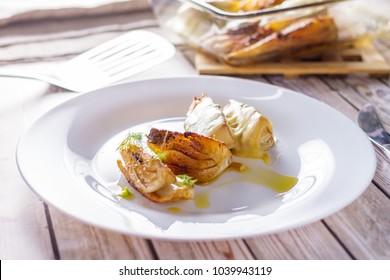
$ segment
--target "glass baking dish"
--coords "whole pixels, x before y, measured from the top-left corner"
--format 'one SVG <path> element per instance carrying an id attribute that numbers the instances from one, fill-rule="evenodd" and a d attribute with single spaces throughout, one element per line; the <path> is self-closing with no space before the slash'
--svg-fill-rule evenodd
<path id="1" fill-rule="evenodd" d="M 354 7 L 353 1 L 337 0 L 319 0 L 315 1 L 303 0 L 149 0 L 161 25 L 181 36 L 186 42 L 204 52 L 230 65 L 244 65 L 271 60 L 282 57 L 291 57 L 308 58 L 318 55 L 324 51 L 358 39 L 366 38 L 388 29 L 389 20 L 378 16 L 367 15 L 367 11 Z"/>

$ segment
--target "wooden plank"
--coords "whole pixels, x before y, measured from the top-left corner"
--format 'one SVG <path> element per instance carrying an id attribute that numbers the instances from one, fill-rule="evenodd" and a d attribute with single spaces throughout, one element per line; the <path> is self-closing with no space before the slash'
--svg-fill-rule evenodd
<path id="1" fill-rule="evenodd" d="M 297 59 L 291 60 L 284 60 L 273 62 L 267 62 L 244 66 L 231 66 L 220 62 L 212 57 L 199 53 L 195 56 L 195 64 L 199 74 L 205 74 L 242 75 L 265 74 L 282 74 L 286 76 L 318 74 L 329 75 L 339 75 L 356 74 L 360 73 L 369 74 L 390 74 L 390 66 L 379 52 L 370 44 L 362 46 L 355 46 L 351 49 L 341 50 L 333 50 L 323 54 L 323 58 L 318 61 L 301 61 Z M 358 55 L 361 59 L 354 60 L 349 61 L 352 56 L 357 57 Z"/>
<path id="2" fill-rule="evenodd" d="M 128 236 L 107 230 L 100 229 L 96 227 L 85 224 L 68 216 L 53 208 L 50 208 L 51 217 L 52 217 L 59 254 L 60 259 L 75 259 L 79 260 L 88 259 L 98 260 L 103 259 L 154 259 L 153 253 L 148 245 L 147 240 L 135 237 Z"/>
<path id="3" fill-rule="evenodd" d="M 50 259 L 54 258 L 44 209 L 42 201 L 31 191 L 22 179 L 18 171 L 15 159 L 15 152 L 18 140 L 26 126 L 26 118 L 22 96 L 26 94 L 24 84 L 18 84 L 8 80 L 0 78 L 1 91 L 0 98 L 0 138 L 1 140 L 0 151 L 0 259 Z"/>
<path id="4" fill-rule="evenodd" d="M 328 86 L 333 90 L 339 92 L 340 95 L 354 105 L 358 109 L 362 108 L 367 103 L 372 103 L 378 109 L 378 113 L 386 129 L 390 132 L 390 108 L 389 104 L 390 96 L 390 87 L 377 79 L 361 76 L 351 76 L 341 79 L 338 77 L 327 77 L 323 79 Z"/>
<path id="5" fill-rule="evenodd" d="M 356 120 L 357 111 L 351 106 L 335 91 L 330 88 L 316 76 L 312 76 L 302 77 L 298 79 L 286 79 L 281 76 L 270 76 L 269 79 L 273 84 L 294 90 L 300 92 L 317 99 L 331 106 L 345 115 L 351 119 Z"/>
<path id="6" fill-rule="evenodd" d="M 256 259 L 329 259 L 351 259 L 351 257 L 338 242 L 320 221 L 309 225 L 285 232 L 277 234 L 253 238 L 247 240 L 247 243 L 256 257 Z"/>
<path id="7" fill-rule="evenodd" d="M 382 194 L 378 189 L 371 185 L 366 192 L 353 203 L 341 211 L 325 219 L 325 221 L 343 243 L 357 259 L 390 259 L 390 206 L 389 199 Z"/>
<path id="8" fill-rule="evenodd" d="M 203 259 L 210 260 L 214 259 L 223 260 L 233 260 L 254 259 L 243 240 L 239 240 L 208 242 L 175 242 L 154 240 L 153 244 L 159 259 L 171 260 L 174 259 L 181 259 L 185 260 L 192 259 Z"/>
<path id="9" fill-rule="evenodd" d="M 378 80 L 366 77 L 351 76 L 347 78 L 342 79 L 335 77 L 329 77 L 322 79 L 332 90 L 337 91 L 340 95 L 354 106 L 359 109 L 366 103 L 371 103 L 376 106 L 377 110 L 386 130 L 390 132 L 390 108 L 389 104 L 390 96 L 390 87 Z M 374 180 L 380 185 L 382 190 L 390 197 L 390 161 L 386 155 L 384 155 L 376 146 L 377 156 L 377 168 Z"/>
<path id="10" fill-rule="evenodd" d="M 377 183 L 379 188 L 390 197 L 390 158 L 377 148 L 375 146 L 377 153 L 377 167 L 374 179 L 374 182 Z"/>

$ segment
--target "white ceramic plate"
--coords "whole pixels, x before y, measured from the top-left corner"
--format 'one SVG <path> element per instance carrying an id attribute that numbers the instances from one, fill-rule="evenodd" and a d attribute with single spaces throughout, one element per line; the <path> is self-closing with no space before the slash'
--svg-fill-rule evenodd
<path id="1" fill-rule="evenodd" d="M 121 232 L 145 237 L 182 240 L 199 240 L 233 238 L 272 233 L 314 222 L 343 208 L 359 196 L 369 184 L 374 174 L 376 161 L 372 146 L 365 134 L 350 120 L 329 106 L 301 94 L 275 86 L 241 79 L 204 76 L 147 80 L 118 85 L 81 95 L 62 104 L 40 117 L 23 135 L 17 148 L 17 162 L 22 175 L 31 188 L 48 203 L 74 217 L 97 226 Z M 188 201 L 165 205 L 150 202 L 134 191 L 135 199 L 125 200 L 117 196 L 120 173 L 115 162 L 119 158 L 117 147 L 129 131 L 147 132 L 151 126 L 180 130 L 184 116 L 193 98 L 207 92 L 218 103 L 224 105 L 231 98 L 241 101 L 257 108 L 273 122 L 275 136 L 279 139 L 272 151 L 272 163 L 268 166 L 257 160 L 243 160 L 260 179 L 267 175 L 265 170 L 288 176 L 297 177 L 298 183 L 287 193 L 277 193 L 262 183 L 243 180 L 239 172 L 227 172 L 212 185 L 196 188 L 197 200 Z"/>

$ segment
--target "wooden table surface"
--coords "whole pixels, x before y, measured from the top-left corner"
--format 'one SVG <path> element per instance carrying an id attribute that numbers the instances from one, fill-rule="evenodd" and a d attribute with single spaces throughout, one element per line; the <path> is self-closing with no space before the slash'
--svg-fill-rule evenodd
<path id="1" fill-rule="evenodd" d="M 365 192 L 351 204 L 340 211 L 324 219 L 302 227 L 276 234 L 227 241 L 177 242 L 148 239 L 124 235 L 95 227 L 68 216 L 45 203 L 29 189 L 19 173 L 15 158 L 15 152 L 19 137 L 35 118 L 52 107 L 79 94 L 67 92 L 39 81 L 0 77 L 0 259 L 211 259 L 390 259 L 390 162 L 383 154 L 376 150 L 378 163 L 375 176 Z M 161 32 L 152 13 L 147 9 L 132 13 L 49 21 L 12 23 L 0 28 L 0 68 L 20 68 L 31 71 L 48 71 L 63 61 L 98 44 L 132 29 L 143 28 Z M 363 75 L 355 76 L 308 76 L 297 78 L 286 78 L 277 75 L 245 77 L 298 91 L 328 104 L 352 120 L 356 120 L 358 110 L 369 101 L 377 106 L 388 131 L 390 131 L 390 87 L 388 78 L 374 78 Z M 132 80 L 143 78 L 195 74 L 192 50 L 181 44 L 177 46 L 178 53 L 172 60 L 136 76 Z M 380 41 L 377 45 L 390 62 L 390 41 Z"/>

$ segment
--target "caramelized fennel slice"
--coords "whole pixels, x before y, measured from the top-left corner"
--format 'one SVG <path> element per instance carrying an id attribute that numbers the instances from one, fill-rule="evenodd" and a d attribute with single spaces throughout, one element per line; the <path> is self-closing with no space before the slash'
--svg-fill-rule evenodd
<path id="1" fill-rule="evenodd" d="M 232 154 L 226 144 L 218 140 L 191 132 L 180 133 L 152 128 L 148 136 L 148 145 L 151 150 L 157 154 L 163 155 L 161 160 L 176 174 L 186 174 L 197 180 L 197 183 L 203 184 L 212 181 L 217 177 L 229 166 L 232 161 Z"/>
<path id="2" fill-rule="evenodd" d="M 145 197 L 155 202 L 161 203 L 185 199 L 192 199 L 194 195 L 193 183 L 189 185 L 182 184 L 171 170 L 166 165 L 162 163 L 160 159 L 153 156 L 148 153 L 142 148 L 136 145 L 129 143 L 125 145 L 120 146 L 119 151 L 122 157 L 123 161 L 119 160 L 116 162 L 119 168 L 131 186 Z"/>
<path id="3" fill-rule="evenodd" d="M 337 27 L 332 18 L 328 16 L 319 16 L 319 17 L 304 19 L 295 22 L 279 31 L 275 32 L 264 38 L 248 46 L 243 45 L 241 48 L 228 54 L 225 59 L 228 63 L 237 64 L 245 62 L 251 63 L 262 60 L 268 59 L 286 52 L 292 53 L 299 50 L 308 49 L 318 46 L 331 44 L 336 42 L 338 37 Z"/>
<path id="4" fill-rule="evenodd" d="M 229 100 L 229 103 L 224 107 L 223 111 L 228 122 L 235 136 L 235 145 L 233 149 L 233 153 L 244 157 L 249 157 L 262 159 L 266 162 L 269 162 L 269 158 L 268 151 L 275 143 L 273 135 L 273 131 L 272 122 L 253 107 L 234 100 Z"/>
<path id="5" fill-rule="evenodd" d="M 202 94 L 201 97 L 195 97 L 187 112 L 187 116 L 184 122 L 184 127 L 186 131 L 190 131 L 202 135 L 208 136 L 219 140 L 225 143 L 229 149 L 233 148 L 234 144 L 234 137 L 232 131 L 227 123 L 222 111 L 220 105 L 215 103 L 207 94 Z"/>

